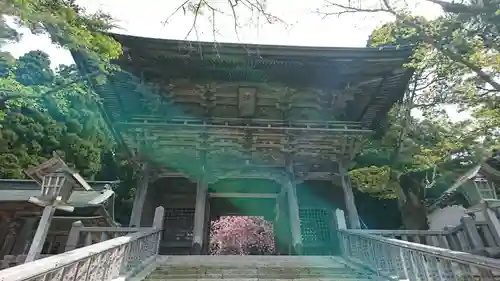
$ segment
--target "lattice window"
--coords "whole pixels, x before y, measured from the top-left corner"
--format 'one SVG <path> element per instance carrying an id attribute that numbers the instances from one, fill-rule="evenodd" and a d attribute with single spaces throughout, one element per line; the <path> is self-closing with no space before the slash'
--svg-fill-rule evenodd
<path id="1" fill-rule="evenodd" d="M 299 209 L 299 214 L 300 218 L 302 239 L 304 245 L 315 245 L 319 244 L 328 243 L 333 240 L 331 238 L 330 220 L 332 219 L 329 211 L 325 209 Z"/>
<path id="2" fill-rule="evenodd" d="M 193 237 L 194 222 L 194 218 L 195 208 L 167 208 L 165 211 L 164 228 L 163 240 L 168 241 L 192 241 Z"/>

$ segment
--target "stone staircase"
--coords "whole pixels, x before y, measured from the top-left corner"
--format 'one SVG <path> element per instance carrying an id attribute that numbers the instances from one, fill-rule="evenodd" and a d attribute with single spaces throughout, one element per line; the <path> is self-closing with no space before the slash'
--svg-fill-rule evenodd
<path id="1" fill-rule="evenodd" d="M 302 281 L 406 280 L 413 281 L 446 281 L 469 280 L 494 281 L 500 280 L 500 260 L 463 252 L 375 235 L 364 231 L 339 228 L 338 235 L 342 256 L 164 256 L 158 255 L 162 231 L 161 227 L 154 226 L 150 228 L 137 228 L 135 232 L 76 249 L 9 268 L 0 271 L 0 281 L 141 281 L 145 280 L 154 281 L 166 280 L 171 281 L 206 281 L 219 280 L 248 281 L 283 281 L 287 280 Z M 114 229 L 104 229 L 103 234 Z M 122 228 L 122 232 L 130 228 Z M 89 230 L 81 229 L 82 233 Z"/>
<path id="2" fill-rule="evenodd" d="M 372 273 L 359 267 L 347 262 L 342 257 L 292 256 L 167 256 L 158 256 L 156 268 L 147 274 L 146 281 L 161 281 L 165 280 L 172 281 L 203 280 L 203 281 L 220 280 L 248 281 L 267 280 L 295 280 L 312 281 L 357 280 L 361 281 L 368 280 L 389 280 L 379 278 Z"/>

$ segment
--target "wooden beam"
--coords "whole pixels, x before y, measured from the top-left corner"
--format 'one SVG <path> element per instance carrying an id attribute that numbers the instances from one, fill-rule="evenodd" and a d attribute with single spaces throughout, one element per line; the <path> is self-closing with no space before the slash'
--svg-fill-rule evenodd
<path id="1" fill-rule="evenodd" d="M 214 192 L 216 193 L 209 193 L 209 197 L 212 198 L 259 198 L 263 199 L 265 198 L 274 199 L 278 197 L 278 194 L 270 193 L 220 193 Z"/>
<path id="2" fill-rule="evenodd" d="M 344 128 L 345 126 L 352 127 L 362 128 L 362 123 L 355 121 L 336 121 L 332 120 L 328 121 L 320 120 L 295 120 L 290 122 L 279 119 L 269 119 L 255 118 L 251 120 L 251 124 L 266 126 L 270 124 L 273 125 L 287 125 L 291 124 L 295 127 L 299 127 L 316 126 L 325 128 L 326 127 L 335 127 Z M 214 117 L 209 120 L 211 124 L 222 124 L 232 125 L 245 124 L 249 123 L 247 119 L 241 118 Z M 131 121 L 141 122 L 146 120 L 152 123 L 159 122 L 163 122 L 166 120 L 164 116 L 136 114 L 130 117 Z M 167 120 L 177 123 L 184 123 L 184 122 L 200 124 L 207 124 L 208 122 L 200 120 L 202 119 L 183 116 L 173 116 Z"/>
<path id="3" fill-rule="evenodd" d="M 285 124 L 280 124 L 274 125 L 268 124 L 267 126 L 253 125 L 246 126 L 244 125 L 235 125 L 205 124 L 197 122 L 173 122 L 170 120 L 165 120 L 162 122 L 149 123 L 133 122 L 117 122 L 113 125 L 120 127 L 136 127 L 140 128 L 159 127 L 164 129 L 169 128 L 177 128 L 175 127 L 187 128 L 228 129 L 250 129 L 267 131 L 271 130 L 297 132 L 324 132 L 346 134 L 344 133 L 359 134 L 370 134 L 373 132 L 367 129 L 353 128 L 349 128 L 348 126 L 333 128 L 314 126 L 306 126 L 298 127 L 288 126 Z"/>

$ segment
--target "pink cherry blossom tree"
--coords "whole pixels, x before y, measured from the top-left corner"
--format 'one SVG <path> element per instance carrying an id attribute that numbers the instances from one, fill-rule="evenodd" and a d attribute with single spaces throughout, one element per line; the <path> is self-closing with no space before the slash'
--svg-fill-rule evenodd
<path id="1" fill-rule="evenodd" d="M 234 216 L 226 216 L 212 222 L 211 226 L 210 241 L 210 254 L 215 255 L 265 255 L 274 254 L 275 250 L 275 244 L 272 224 L 266 221 L 262 217 Z"/>

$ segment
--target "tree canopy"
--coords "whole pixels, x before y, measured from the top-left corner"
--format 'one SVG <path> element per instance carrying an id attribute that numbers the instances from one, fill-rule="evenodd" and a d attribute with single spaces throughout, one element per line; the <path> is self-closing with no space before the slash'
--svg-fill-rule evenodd
<path id="1" fill-rule="evenodd" d="M 0 160 L 0 178 L 8 178 L 21 179 L 26 177 L 24 170 L 31 166 L 35 166 L 51 157 L 53 151 L 57 152 L 87 180 L 123 180 L 117 192 L 121 199 L 116 203 L 123 209 L 121 221 L 125 221 L 130 207 L 130 199 L 136 175 L 135 170 L 117 148 L 100 113 L 99 106 L 93 93 L 74 66 L 61 66 L 54 70 L 50 68 L 50 59 L 46 53 L 39 51 L 32 51 L 16 59 L 7 53 L 0 54 L 0 98 L 4 95 L 11 97 L 0 104 Z M 49 90 L 51 94 L 39 95 Z M 80 81 L 75 83 L 68 83 L 68 81 Z"/>
<path id="2" fill-rule="evenodd" d="M 113 27 L 112 19 L 109 15 L 100 12 L 94 13 L 88 13 L 83 7 L 79 5 L 73 0 L 55 0 L 47 1 L 29 0 L 27 1 L 14 0 L 10 1 L 0 1 L 0 40 L 0 44 L 3 42 L 15 41 L 21 39 L 21 34 L 13 27 L 8 25 L 5 16 L 9 16 L 20 26 L 29 28 L 35 34 L 46 33 L 54 43 L 58 44 L 71 50 L 86 50 L 94 54 L 98 54 L 100 58 L 105 59 L 115 58 L 121 54 L 121 49 L 118 43 L 111 38 L 102 34 L 102 31 L 106 31 Z"/>
<path id="3" fill-rule="evenodd" d="M 69 88 L 65 88 L 50 95 L 39 96 L 34 93 L 45 91 L 79 75 L 73 67 L 62 66 L 55 72 L 50 67 L 50 61 L 47 54 L 39 51 L 32 51 L 15 60 L 6 53 L 0 58 L 5 66 L 0 72 L 6 73 L 0 80 L 0 84 L 3 94 L 10 92 L 21 97 L 4 102 L 0 109 L 4 116 L 1 122 L 1 139 L 4 145 L 0 146 L 4 149 L 2 156 L 4 165 L 0 169 L 0 177 L 23 178 L 23 170 L 30 165 L 35 165 L 46 158 L 50 158 L 52 151 L 56 151 L 64 156 L 67 161 L 74 164 L 84 177 L 93 177 L 101 170 L 101 151 L 112 149 L 112 144 L 95 103 L 90 96 L 89 89 L 83 84 L 76 84 Z"/>
<path id="4" fill-rule="evenodd" d="M 453 184 L 457 177 L 469 167 L 484 160 L 499 143 L 500 125 L 498 118 L 500 91 L 496 80 L 498 76 L 498 42 L 492 39 L 499 37 L 494 18 L 498 19 L 499 3 L 484 3 L 490 10 L 476 10 L 476 4 L 458 5 L 432 0 L 444 8 L 444 15 L 431 21 L 414 15 L 409 7 L 397 7 L 386 1 L 366 1 L 359 5 L 351 2 L 331 1 L 330 6 L 336 9 L 325 14 L 364 13 L 387 13 L 394 16 L 395 21 L 385 24 L 373 32 L 366 44 L 371 47 L 400 46 L 412 45 L 414 49 L 413 59 L 407 66 L 415 71 L 403 100 L 393 108 L 391 126 L 386 135 L 380 140 L 371 140 L 356 159 L 356 166 L 349 172 L 360 189 L 386 196 L 399 198 L 403 217 L 405 212 L 404 207 L 413 202 L 408 214 L 414 216 L 406 221 L 416 221 L 415 214 L 425 215 L 424 199 L 437 196 Z M 444 109 L 453 104 L 462 112 L 470 113 L 471 117 L 461 122 L 451 122 Z M 411 116 L 416 110 L 423 113 L 423 119 L 417 119 Z M 406 227 L 426 228 L 426 222 L 422 219 L 420 224 Z"/>
<path id="5" fill-rule="evenodd" d="M 440 6 L 443 10 L 443 14 L 436 19 L 430 20 L 415 15 L 412 8 L 397 1 L 374 0 L 358 2 L 338 0 L 328 2 L 330 8 L 321 12 L 326 15 L 342 15 L 348 13 L 384 13 L 392 16 L 396 20 L 385 25 L 373 32 L 368 44 L 375 47 L 386 45 L 411 45 L 415 46 L 414 61 L 407 67 L 413 67 L 416 71 L 418 87 L 421 93 L 418 98 L 427 102 L 427 107 L 432 108 L 444 104 L 457 104 L 461 110 L 468 110 L 476 121 L 476 130 L 491 137 L 498 137 L 498 128 L 500 128 L 499 109 L 499 101 L 500 83 L 498 79 L 500 56 L 500 35 L 499 31 L 500 23 L 500 2 L 494 0 L 459 3 L 436 0 L 427 0 Z"/>

